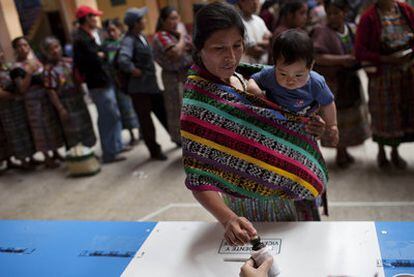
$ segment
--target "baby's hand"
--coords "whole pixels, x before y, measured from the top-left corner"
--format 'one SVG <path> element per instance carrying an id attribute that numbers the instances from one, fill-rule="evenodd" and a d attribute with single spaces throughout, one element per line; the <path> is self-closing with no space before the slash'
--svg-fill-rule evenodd
<path id="1" fill-rule="evenodd" d="M 261 98 L 265 98 L 266 96 L 264 91 L 260 90 L 248 90 L 248 92 L 256 96 Z"/>
<path id="2" fill-rule="evenodd" d="M 262 90 L 260 88 L 257 84 L 253 79 L 250 79 L 248 82 L 247 88 L 247 92 L 251 94 L 255 95 L 262 98 L 265 98 L 265 92 Z"/>
<path id="3" fill-rule="evenodd" d="M 338 145 L 339 141 L 339 131 L 337 125 L 332 125 L 325 128 L 324 139 L 326 140 L 328 145 L 326 146 L 335 147 Z"/>

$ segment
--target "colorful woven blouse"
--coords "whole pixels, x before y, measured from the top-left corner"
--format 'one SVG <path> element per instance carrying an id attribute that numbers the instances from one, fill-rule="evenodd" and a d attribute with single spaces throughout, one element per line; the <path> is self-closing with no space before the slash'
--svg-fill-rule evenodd
<path id="1" fill-rule="evenodd" d="M 184 166 L 186 174 L 186 186 L 192 191 L 220 191 L 232 196 L 265 199 L 314 199 L 324 192 L 327 182 L 327 169 L 315 138 L 304 130 L 304 122 L 309 119 L 280 110 L 275 104 L 244 92 L 222 83 L 206 71 L 194 65 L 189 72 L 185 87 L 181 120 L 181 128 Z"/>

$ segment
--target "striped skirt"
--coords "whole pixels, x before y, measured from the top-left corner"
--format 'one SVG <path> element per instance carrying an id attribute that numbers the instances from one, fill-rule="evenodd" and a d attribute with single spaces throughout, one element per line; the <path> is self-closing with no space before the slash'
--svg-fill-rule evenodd
<path id="1" fill-rule="evenodd" d="M 369 117 L 368 108 L 366 104 L 362 104 L 350 108 L 337 110 L 337 117 L 339 133 L 339 142 L 337 147 L 344 147 L 357 146 L 363 144 L 365 140 L 371 136 L 371 131 L 369 123 Z M 321 141 L 322 146 L 328 145 L 326 141 L 323 138 Z"/>
<path id="2" fill-rule="evenodd" d="M 0 121 L 3 127 L 9 150 L 9 154 L 20 160 L 32 156 L 35 152 L 35 148 L 33 142 L 32 136 L 28 122 L 26 109 L 23 101 L 9 100 L 0 102 Z"/>
<path id="3" fill-rule="evenodd" d="M 414 141 L 414 108 L 414 67 L 411 68 L 406 71 L 402 71 L 399 67 L 389 66 L 382 68 L 382 73 L 374 76 L 370 76 L 369 83 L 369 110 L 371 114 L 373 140 L 381 144 L 397 146 L 402 142 Z"/>
<path id="4" fill-rule="evenodd" d="M 59 96 L 62 104 L 69 113 L 69 120 L 66 122 L 62 122 L 63 129 L 66 143 L 67 147 L 70 148 L 80 143 L 86 146 L 91 147 L 96 144 L 96 137 L 94 132 L 92 120 L 88 109 L 83 97 L 83 94 L 75 91 L 63 91 Z"/>
<path id="5" fill-rule="evenodd" d="M 49 98 L 45 89 L 38 87 L 32 87 L 25 93 L 25 101 L 29 124 L 31 129 L 36 150 L 38 151 L 45 152 L 52 150 L 56 150 L 64 145 L 64 141 L 62 132 L 62 128 L 57 114 L 49 99 Z"/>
<path id="6" fill-rule="evenodd" d="M 164 86 L 164 91 L 163 95 L 164 99 L 164 103 L 167 115 L 168 131 L 170 135 L 173 142 L 177 143 L 181 143 L 180 124 L 180 119 L 182 103 L 184 89 L 182 80 L 180 80 L 180 76 L 178 73 L 170 72 L 163 70 L 162 73 L 162 78 Z"/>
<path id="7" fill-rule="evenodd" d="M 1 162 L 9 158 L 10 157 L 10 153 L 8 147 L 7 141 L 3 126 L 2 125 L 0 121 L 0 164 L 1 166 Z"/>
<path id="8" fill-rule="evenodd" d="M 244 217 L 253 222 L 264 222 L 287 221 L 320 221 L 320 214 L 316 200 L 299 200 L 301 201 L 267 199 L 269 200 L 254 198 L 239 198 L 223 194 L 222 193 L 223 200 L 229 208 L 239 216 Z"/>

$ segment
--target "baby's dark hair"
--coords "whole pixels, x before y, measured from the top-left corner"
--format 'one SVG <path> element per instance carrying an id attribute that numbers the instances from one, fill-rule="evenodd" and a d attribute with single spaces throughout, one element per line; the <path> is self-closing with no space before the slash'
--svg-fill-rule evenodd
<path id="1" fill-rule="evenodd" d="M 313 43 L 309 36 L 303 31 L 296 29 L 291 29 L 284 32 L 277 36 L 273 43 L 272 49 L 273 59 L 275 65 L 278 60 L 283 59 L 285 65 L 289 65 L 294 63 L 298 61 L 304 61 L 309 69 L 314 61 L 314 52 Z"/>

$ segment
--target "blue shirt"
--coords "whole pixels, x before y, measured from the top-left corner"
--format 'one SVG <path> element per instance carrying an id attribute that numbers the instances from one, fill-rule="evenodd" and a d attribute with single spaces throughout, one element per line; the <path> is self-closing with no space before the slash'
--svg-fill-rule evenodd
<path id="1" fill-rule="evenodd" d="M 251 77 L 257 83 L 260 88 L 266 92 L 266 95 L 269 100 L 281 106 L 289 111 L 297 113 L 305 111 L 305 109 L 316 103 L 322 106 L 328 105 L 334 101 L 334 97 L 323 76 L 314 71 L 310 71 L 310 78 L 304 86 L 300 88 L 292 90 L 284 88 L 278 84 L 275 74 L 276 70 L 274 66 L 265 67 L 265 68 Z"/>

